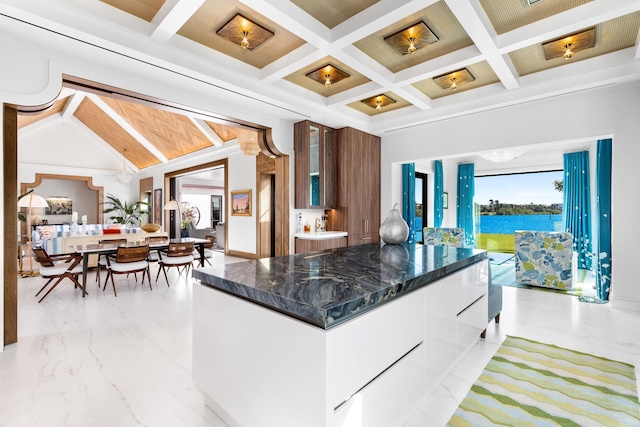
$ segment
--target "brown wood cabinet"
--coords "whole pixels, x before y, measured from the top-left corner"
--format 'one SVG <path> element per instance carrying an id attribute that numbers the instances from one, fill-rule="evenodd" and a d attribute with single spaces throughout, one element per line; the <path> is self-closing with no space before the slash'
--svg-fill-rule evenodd
<path id="1" fill-rule="evenodd" d="M 336 130 L 337 183 L 338 203 L 331 219 L 333 229 L 348 231 L 348 246 L 368 243 L 379 242 L 380 212 L 380 138 L 353 128 L 348 127 Z"/>
<path id="2" fill-rule="evenodd" d="M 332 209 L 335 205 L 336 198 L 335 193 L 335 173 L 336 163 L 335 152 L 334 129 L 308 121 L 294 123 L 295 176 L 295 189 L 294 204 L 296 209 Z"/>
<path id="3" fill-rule="evenodd" d="M 347 237 L 338 237 L 340 238 L 326 239 L 314 240 L 295 238 L 295 253 L 303 253 L 322 250 L 338 248 L 347 246 Z"/>

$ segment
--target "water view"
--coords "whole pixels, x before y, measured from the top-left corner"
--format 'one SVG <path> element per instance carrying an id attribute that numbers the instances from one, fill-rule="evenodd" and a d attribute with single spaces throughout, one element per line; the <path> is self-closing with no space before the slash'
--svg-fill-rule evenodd
<path id="1" fill-rule="evenodd" d="M 562 214 L 537 214 L 535 215 L 491 215 L 493 216 L 484 215 L 480 216 L 478 222 L 478 228 L 481 233 L 498 234 L 512 234 L 517 230 L 554 231 L 562 231 Z"/>

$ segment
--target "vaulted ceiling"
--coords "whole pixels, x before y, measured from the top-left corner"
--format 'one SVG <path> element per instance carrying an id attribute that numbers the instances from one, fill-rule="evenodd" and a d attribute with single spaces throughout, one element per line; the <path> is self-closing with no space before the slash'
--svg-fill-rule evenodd
<path id="1" fill-rule="evenodd" d="M 253 97 L 268 98 L 288 112 L 304 111 L 307 116 L 331 126 L 353 126 L 378 134 L 463 114 L 638 79 L 640 0 L 611 1 L 607 0 L 289 0 L 48 0 L 24 0 L 11 4 L 39 17 L 39 24 L 61 33 L 85 34 L 121 52 L 138 52 L 148 58 L 151 51 L 158 62 L 174 65 L 199 78 L 210 78 L 225 82 L 227 88 Z M 76 94 L 82 101 L 73 101 L 73 115 L 119 152 L 125 150 L 139 169 L 234 138 L 233 132 L 210 123 L 98 96 Z M 48 114 L 60 114 L 66 105 L 56 105 Z M 178 63 L 177 58 L 194 60 Z"/>

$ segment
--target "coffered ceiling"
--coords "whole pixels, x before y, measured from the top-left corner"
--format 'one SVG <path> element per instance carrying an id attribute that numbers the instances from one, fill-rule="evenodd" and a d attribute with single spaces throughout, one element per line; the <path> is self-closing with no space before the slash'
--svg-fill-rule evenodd
<path id="1" fill-rule="evenodd" d="M 72 16 L 84 17 L 73 30 L 109 44 L 110 49 L 137 50 L 147 58 L 149 51 L 165 67 L 172 63 L 194 78 L 224 80 L 227 89 L 255 97 L 273 99 L 291 119 L 290 112 L 305 111 L 297 119 L 311 118 L 334 127 L 350 125 L 378 134 L 471 112 L 599 86 L 638 80 L 638 32 L 640 28 L 640 0 L 539 0 L 530 4 L 528 0 L 216 0 L 48 0 L 58 9 L 39 18 L 61 33 L 56 21 L 74 27 Z M 91 99 L 79 104 L 77 116 L 84 123 L 95 123 L 107 107 L 131 126 L 142 121 L 150 133 L 139 131 L 146 142 L 134 150 L 140 167 L 212 144 L 201 128 L 186 119 L 175 119 L 104 99 L 99 102 Z M 312 80 L 308 75 L 330 64 L 348 76 L 327 85 L 324 79 Z M 378 109 L 362 101 L 382 94 L 395 101 Z M 207 64 L 205 68 L 176 63 L 176 52 Z M 555 49 L 568 55 L 547 59 L 543 45 L 556 40 Z M 588 31 L 594 33 L 594 44 L 585 49 L 578 33 Z M 41 0 L 21 0 L 14 7 L 27 3 L 32 14 Z M 231 22 L 235 38 L 224 37 L 223 27 Z M 89 127 L 108 136 L 114 130 Z M 222 141 L 225 131 L 211 127 Z M 126 32 L 129 43 L 123 47 L 121 33 Z M 243 48 L 239 42 L 245 36 L 249 48 Z M 268 35 L 257 42 L 257 31 Z M 417 49 L 410 53 L 412 43 Z"/>

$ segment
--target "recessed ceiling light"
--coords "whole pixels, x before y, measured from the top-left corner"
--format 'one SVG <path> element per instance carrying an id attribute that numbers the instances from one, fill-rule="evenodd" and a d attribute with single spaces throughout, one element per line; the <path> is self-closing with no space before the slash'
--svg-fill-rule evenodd
<path id="1" fill-rule="evenodd" d="M 423 47 L 436 42 L 440 39 L 433 33 L 423 21 L 419 22 L 392 35 L 385 37 L 384 40 L 392 46 L 399 52 L 404 55 L 413 53 L 417 50 Z"/>
<path id="2" fill-rule="evenodd" d="M 542 44 L 544 50 L 546 59 L 549 60 L 562 57 L 569 60 L 576 52 L 590 48 L 595 46 L 595 27 L 551 41 Z"/>
<path id="3" fill-rule="evenodd" d="M 376 96 L 369 98 L 361 100 L 361 102 L 375 109 L 379 112 L 384 107 L 388 105 L 396 103 L 396 100 L 384 94 L 381 94 Z"/>
<path id="4" fill-rule="evenodd" d="M 251 50 L 255 48 L 266 40 L 274 35 L 274 33 L 259 25 L 240 14 L 237 14 L 215 33 L 220 36 L 234 43 L 239 45 L 244 49 Z"/>
<path id="5" fill-rule="evenodd" d="M 347 73 L 337 68 L 330 64 L 326 64 L 320 68 L 305 75 L 317 82 L 329 87 L 333 84 L 350 77 Z"/>
<path id="6" fill-rule="evenodd" d="M 462 85 L 475 80 L 472 74 L 465 68 L 432 78 L 437 83 L 444 89 L 455 90 Z"/>

